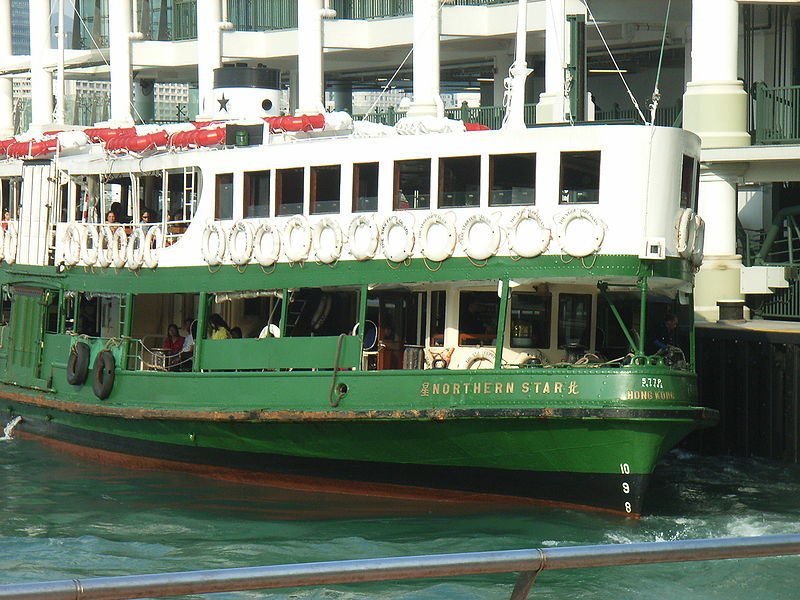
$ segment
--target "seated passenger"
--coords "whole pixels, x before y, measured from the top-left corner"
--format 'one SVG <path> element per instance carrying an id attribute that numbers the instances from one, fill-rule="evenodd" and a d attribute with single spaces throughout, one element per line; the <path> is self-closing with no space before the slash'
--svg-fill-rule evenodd
<path id="1" fill-rule="evenodd" d="M 194 349 L 194 342 L 197 331 L 197 321 L 192 319 L 186 319 L 184 324 L 187 332 L 180 351 L 179 360 L 179 370 L 184 371 L 190 371 L 192 367 L 192 360 Z"/>
<path id="2" fill-rule="evenodd" d="M 242 337 L 242 331 L 240 327 L 236 326 L 237 327 L 234 327 L 230 330 L 231 338 L 236 339 L 241 339 Z"/>
<path id="3" fill-rule="evenodd" d="M 209 326 L 209 339 L 231 339 L 231 333 L 225 320 L 217 312 L 210 315 L 208 322 Z"/>
<path id="4" fill-rule="evenodd" d="M 180 336 L 178 328 L 176 324 L 169 324 L 167 331 L 167 335 L 164 339 L 163 343 L 163 347 L 167 350 L 168 354 L 176 354 L 180 352 L 184 343 L 184 337 Z"/>

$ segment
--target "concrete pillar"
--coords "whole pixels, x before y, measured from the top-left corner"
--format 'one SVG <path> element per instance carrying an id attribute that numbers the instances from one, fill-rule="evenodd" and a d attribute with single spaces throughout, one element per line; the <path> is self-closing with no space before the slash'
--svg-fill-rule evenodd
<path id="1" fill-rule="evenodd" d="M 0 137 L 7 138 L 14 134 L 13 122 L 13 95 L 12 78 L 0 77 Z M 0 0 L 0 57 L 10 57 L 12 53 L 11 4 L 10 0 Z"/>
<path id="2" fill-rule="evenodd" d="M 750 144 L 750 137 L 747 131 L 747 95 L 743 88 L 742 82 L 737 80 L 739 8 L 738 0 L 693 0 L 692 5 L 692 44 L 691 57 L 692 75 L 684 95 L 683 112 L 683 124 L 685 129 L 693 131 L 700 136 L 703 148 L 745 146 Z"/>
<path id="3" fill-rule="evenodd" d="M 541 95 L 536 111 L 536 117 L 537 123 L 547 123 L 564 122 L 567 106 L 564 93 L 565 87 L 565 68 L 568 62 L 569 38 L 565 10 L 565 0 L 545 0 L 545 91 Z"/>
<path id="4" fill-rule="evenodd" d="M 133 94 L 134 116 L 136 123 L 152 123 L 155 119 L 155 113 L 154 80 L 148 79 L 137 79 L 133 84 Z"/>
<path id="5" fill-rule="evenodd" d="M 198 69 L 199 119 L 210 118 L 216 111 L 216 100 L 214 96 L 214 70 L 221 67 L 221 31 L 222 9 L 221 0 L 197 0 L 197 61 Z"/>
<path id="6" fill-rule="evenodd" d="M 299 72 L 298 107 L 295 114 L 316 114 L 324 111 L 323 100 L 323 6 L 322 0 L 306 0 L 298 3 L 298 68 Z"/>
<path id="7" fill-rule="evenodd" d="M 340 80 L 333 82 L 332 86 L 334 102 L 334 110 L 339 111 L 344 111 L 352 115 L 353 110 L 352 81 Z"/>
<path id="8" fill-rule="evenodd" d="M 414 42 L 413 63 L 413 99 L 407 113 L 409 117 L 437 116 L 441 117 L 444 113 L 442 101 L 440 95 L 440 64 L 439 41 L 440 35 L 439 0 L 413 0 L 413 38 Z"/>
<path id="9" fill-rule="evenodd" d="M 719 311 L 716 303 L 720 300 L 740 300 L 744 298 L 740 290 L 741 256 L 736 254 L 737 180 L 742 175 L 742 169 L 734 165 L 714 166 L 710 168 L 702 168 L 698 196 L 699 200 L 698 213 L 705 221 L 704 262 L 696 277 L 695 308 L 698 318 L 716 321 L 719 317 Z"/>
<path id="10" fill-rule="evenodd" d="M 132 93 L 131 37 L 132 25 L 131 0 L 114 0 L 108 4 L 109 10 L 110 54 L 111 71 L 110 78 L 111 85 L 110 98 L 111 117 L 109 122 L 121 126 L 130 126 L 134 122 L 131 109 Z"/>
<path id="11" fill-rule="evenodd" d="M 53 81 L 51 73 L 46 69 L 49 56 L 51 49 L 50 0 L 30 0 L 29 5 L 30 42 L 31 50 L 31 79 L 32 115 L 31 130 L 40 131 L 48 129 L 51 125 L 54 106 L 53 101 Z"/>

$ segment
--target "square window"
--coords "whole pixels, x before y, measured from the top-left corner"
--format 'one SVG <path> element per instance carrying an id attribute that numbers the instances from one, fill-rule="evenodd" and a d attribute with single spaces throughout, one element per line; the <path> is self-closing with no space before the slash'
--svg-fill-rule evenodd
<path id="1" fill-rule="evenodd" d="M 535 203 L 536 154 L 523 154 L 494 155 L 489 157 L 489 206 L 531 205 Z"/>
<path id="2" fill-rule="evenodd" d="M 270 204 L 270 171 L 244 172 L 244 197 L 245 201 L 244 212 L 244 216 L 247 218 L 268 217 Z"/>
<path id="3" fill-rule="evenodd" d="M 600 163 L 601 153 L 597 151 L 587 151 L 585 152 L 561 152 L 560 186 L 561 194 L 559 204 L 576 204 L 599 203 Z"/>
<path id="4" fill-rule="evenodd" d="M 394 178 L 394 210 L 417 209 L 430 209 L 431 171 L 431 159 L 426 159 L 395 161 Z"/>
<path id="5" fill-rule="evenodd" d="M 353 212 L 375 212 L 378 208 L 378 162 L 372 163 L 358 163 L 353 165 L 353 204 L 352 208 Z"/>
<path id="6" fill-rule="evenodd" d="M 219 174 L 216 177 L 216 218 L 223 220 L 228 220 L 233 218 L 233 173 Z M 143 208 L 149 208 L 149 204 L 143 203 Z"/>
<path id="7" fill-rule="evenodd" d="M 303 213 L 304 177 L 304 169 L 300 166 L 299 168 L 279 169 L 276 172 L 276 215 L 294 215 Z"/>
<path id="8" fill-rule="evenodd" d="M 479 206 L 480 174 L 480 156 L 468 156 L 466 157 L 455 157 L 441 158 L 439 162 L 439 197 L 438 204 L 439 208 Z"/>
<path id="9" fill-rule="evenodd" d="M 310 210 L 311 214 L 323 214 L 338 213 L 340 209 L 340 197 L 341 165 L 332 165 L 330 166 L 319 166 L 311 167 L 310 178 Z"/>

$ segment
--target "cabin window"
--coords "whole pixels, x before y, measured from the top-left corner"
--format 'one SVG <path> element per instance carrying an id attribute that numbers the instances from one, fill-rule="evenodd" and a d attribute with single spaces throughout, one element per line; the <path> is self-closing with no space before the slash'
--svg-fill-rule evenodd
<path id="1" fill-rule="evenodd" d="M 218 174 L 216 177 L 216 218 L 222 220 L 228 220 L 233 218 L 233 174 L 228 173 L 224 174 Z"/>
<path id="2" fill-rule="evenodd" d="M 158 215 L 163 205 L 164 181 L 162 176 L 164 172 L 159 172 L 155 174 L 139 177 L 139 210 L 140 220 L 144 220 L 141 217 L 146 211 L 151 213 L 150 223 L 158 219 Z M 219 215 L 219 178 L 225 175 L 218 175 L 218 186 L 217 190 L 218 208 Z M 228 175 L 231 179 L 231 190 L 230 194 L 232 200 L 232 175 Z M 230 217 L 219 217 L 222 218 L 232 218 Z"/>
<path id="3" fill-rule="evenodd" d="M 430 209 L 431 173 L 431 159 L 417 159 L 413 160 L 396 161 L 394 171 L 394 210 L 417 209 Z"/>
<path id="4" fill-rule="evenodd" d="M 468 156 L 466 157 L 455 157 L 441 158 L 439 162 L 439 207 L 466 207 L 479 205 L 480 173 L 480 156 Z"/>
<path id="5" fill-rule="evenodd" d="M 600 162 L 601 154 L 598 150 L 585 152 L 561 152 L 560 188 L 561 192 L 560 204 L 593 203 L 599 203 Z"/>
<path id="6" fill-rule="evenodd" d="M 550 348 L 550 322 L 551 296 L 531 293 L 511 293 L 511 348 Z"/>
<path id="7" fill-rule="evenodd" d="M 697 182 L 699 175 L 697 168 L 697 162 L 694 158 L 684 155 L 683 157 L 681 181 L 680 208 L 689 208 L 696 210 L 696 199 Z"/>
<path id="8" fill-rule="evenodd" d="M 323 214 L 338 213 L 340 209 L 340 197 L 341 165 L 331 165 L 329 166 L 319 166 L 311 167 L 310 178 L 310 210 L 311 214 Z"/>
<path id="9" fill-rule="evenodd" d="M 431 296 L 430 331 L 429 345 L 436 347 L 444 347 L 445 320 L 446 296 L 446 291 L 432 291 Z"/>
<path id="10" fill-rule="evenodd" d="M 4 223 L 18 218 L 21 199 L 21 191 L 22 183 L 21 179 L 15 178 L 5 178 L 0 181 L 0 214 Z"/>
<path id="11" fill-rule="evenodd" d="M 495 345 L 496 337 L 499 307 L 499 298 L 496 292 L 461 292 L 459 302 L 459 346 L 484 346 Z"/>
<path id="12" fill-rule="evenodd" d="M 95 223 L 99 222 L 102 209 L 100 200 L 101 194 L 99 177 L 95 176 L 87 176 L 71 178 L 74 184 L 73 189 L 75 196 L 75 220 L 80 222 Z"/>
<path id="13" fill-rule="evenodd" d="M 353 212 L 375 212 L 378 208 L 378 162 L 372 163 L 358 163 L 353 165 Z"/>
<path id="14" fill-rule="evenodd" d="M 244 197 L 245 201 L 244 212 L 244 216 L 247 218 L 269 217 L 270 199 L 270 171 L 247 172 L 244 173 Z"/>
<path id="15" fill-rule="evenodd" d="M 119 179 L 107 180 L 102 183 L 100 222 L 105 223 L 125 223 L 130 221 L 130 198 L 131 180 L 127 177 L 120 177 Z"/>
<path id="16" fill-rule="evenodd" d="M 304 170 L 301 166 L 297 168 L 281 169 L 276 170 L 276 215 L 294 215 L 303 213 L 304 177 Z"/>
<path id="17" fill-rule="evenodd" d="M 489 157 L 489 206 L 528 205 L 535 205 L 536 154 L 518 154 L 494 155 Z"/>
<path id="18" fill-rule="evenodd" d="M 559 294 L 558 330 L 558 348 L 565 348 L 570 346 L 588 349 L 590 340 L 592 301 L 592 296 L 588 294 Z"/>

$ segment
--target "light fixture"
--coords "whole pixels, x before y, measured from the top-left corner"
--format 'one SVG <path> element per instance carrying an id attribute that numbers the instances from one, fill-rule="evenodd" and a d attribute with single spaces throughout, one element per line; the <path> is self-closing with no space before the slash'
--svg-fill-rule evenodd
<path id="1" fill-rule="evenodd" d="M 475 79 L 479 82 L 493 82 L 496 80 L 492 77 L 490 78 L 488 77 L 479 77 Z"/>
<path id="2" fill-rule="evenodd" d="M 628 69 L 589 69 L 588 72 L 591 73 L 617 73 L 624 74 L 628 73 Z"/>

